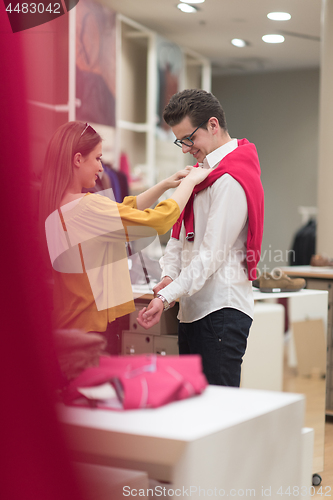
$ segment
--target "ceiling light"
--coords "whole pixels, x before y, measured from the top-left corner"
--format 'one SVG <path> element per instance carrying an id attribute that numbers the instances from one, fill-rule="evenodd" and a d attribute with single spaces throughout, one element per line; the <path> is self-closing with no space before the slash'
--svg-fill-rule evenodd
<path id="1" fill-rule="evenodd" d="M 180 3 L 176 6 L 183 12 L 188 13 L 192 13 L 197 12 L 197 9 L 194 7 L 188 4 L 184 3 Z"/>
<path id="2" fill-rule="evenodd" d="M 182 0 L 182 3 L 186 3 L 195 4 L 203 3 L 206 1 L 204 0 Z"/>
<path id="3" fill-rule="evenodd" d="M 247 46 L 248 44 L 245 40 L 236 38 L 235 38 L 231 40 L 231 44 L 237 47 L 241 47 L 240 48 Z"/>
<path id="4" fill-rule="evenodd" d="M 291 19 L 291 15 L 289 13 L 283 12 L 272 12 L 268 14 L 267 13 L 267 17 L 271 20 L 278 21 L 286 21 Z"/>
<path id="5" fill-rule="evenodd" d="M 285 41 L 285 39 L 282 35 L 274 34 L 270 34 L 268 35 L 264 35 L 262 38 L 262 40 L 266 43 L 281 43 Z"/>

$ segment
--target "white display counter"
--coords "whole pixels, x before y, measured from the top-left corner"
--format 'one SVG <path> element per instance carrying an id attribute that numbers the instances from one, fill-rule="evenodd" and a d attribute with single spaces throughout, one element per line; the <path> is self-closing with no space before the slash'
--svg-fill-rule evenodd
<path id="1" fill-rule="evenodd" d="M 312 375 L 319 380 L 318 375 L 326 373 L 326 349 L 327 341 L 326 336 L 328 320 L 328 292 L 323 290 L 305 289 L 297 292 L 265 293 L 254 291 L 255 306 L 253 323 L 250 330 L 247 349 L 243 359 L 241 387 L 279 391 L 283 389 L 284 365 L 284 348 L 287 347 L 289 368 L 296 369 L 299 375 L 307 375 L 310 384 Z M 319 473 L 324 469 L 325 399 L 324 390 L 321 385 L 326 381 L 320 378 L 320 386 L 317 395 L 308 394 L 306 424 L 315 429 L 315 441 L 312 472 Z M 275 303 L 278 298 L 288 298 L 289 331 L 286 344 L 284 317 L 284 307 L 280 304 Z"/>
<path id="2" fill-rule="evenodd" d="M 241 387 L 257 389 L 283 391 L 283 385 L 284 345 L 284 332 L 285 310 L 283 305 L 279 304 L 273 304 L 265 302 L 266 303 L 256 302 L 254 308 L 254 319 L 249 334 L 246 351 L 243 360 L 241 374 Z"/>
<path id="3" fill-rule="evenodd" d="M 278 298 L 288 298 L 288 309 L 290 329 L 289 356 L 289 365 L 297 368 L 297 355 L 293 335 L 294 325 L 311 320 L 322 320 L 323 326 L 319 332 L 314 327 L 311 338 L 307 337 L 307 345 L 312 354 L 309 360 L 313 362 L 317 359 L 314 355 L 315 349 L 321 347 L 323 351 L 322 355 L 325 359 L 325 351 L 327 325 L 328 291 L 305 289 L 297 292 L 263 293 L 258 290 L 253 292 L 255 302 L 253 323 L 250 330 L 247 348 L 243 361 L 242 370 L 242 387 L 269 390 L 283 390 L 283 361 L 285 336 L 284 327 L 284 306 L 275 303 Z M 305 347 L 298 350 L 298 357 L 307 355 Z M 311 362 L 307 370 L 311 373 Z M 325 374 L 325 360 L 322 369 Z"/>
<path id="4" fill-rule="evenodd" d="M 172 483 L 164 485 L 170 496 L 190 496 L 197 499 L 206 496 L 254 496 L 259 497 L 268 496 L 272 499 L 281 499 L 281 492 L 302 486 L 302 431 L 304 415 L 304 396 L 295 394 L 209 386 L 201 396 L 170 404 L 160 408 L 120 412 L 59 406 L 60 419 L 68 437 L 70 448 L 75 451 L 75 458 L 93 463 L 147 471 L 150 477 Z"/>

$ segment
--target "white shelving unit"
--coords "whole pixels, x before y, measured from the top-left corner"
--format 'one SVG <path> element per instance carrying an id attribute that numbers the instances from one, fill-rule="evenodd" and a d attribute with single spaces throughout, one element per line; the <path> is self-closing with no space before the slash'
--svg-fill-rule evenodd
<path id="1" fill-rule="evenodd" d="M 120 157 L 121 152 L 127 153 L 133 177 L 137 176 L 142 178 L 141 182 L 133 182 L 131 189 L 134 193 L 152 185 L 192 161 L 192 158 L 187 158 L 173 144 L 172 137 L 163 140 L 157 133 L 158 64 L 157 57 L 157 51 L 158 35 L 145 27 L 119 14 L 117 20 L 117 109 L 116 158 Z M 180 80 L 180 89 L 188 87 L 203 88 L 209 91 L 211 86 L 211 71 L 210 62 L 201 56 L 189 50 L 180 48 L 183 56 L 183 62 Z"/>

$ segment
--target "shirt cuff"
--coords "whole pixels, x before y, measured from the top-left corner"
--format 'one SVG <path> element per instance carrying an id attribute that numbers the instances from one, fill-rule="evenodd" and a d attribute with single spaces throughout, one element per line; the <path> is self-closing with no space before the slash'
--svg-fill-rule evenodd
<path id="1" fill-rule="evenodd" d="M 179 284 L 174 281 L 168 285 L 164 288 L 159 291 L 158 293 L 164 297 L 167 301 L 169 303 L 173 302 L 174 301 L 179 298 L 182 294 Z"/>

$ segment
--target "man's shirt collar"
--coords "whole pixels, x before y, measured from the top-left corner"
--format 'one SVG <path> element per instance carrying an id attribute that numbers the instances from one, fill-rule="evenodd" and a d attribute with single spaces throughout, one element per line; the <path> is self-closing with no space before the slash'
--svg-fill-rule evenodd
<path id="1" fill-rule="evenodd" d="M 231 139 L 231 141 L 229 141 L 225 144 L 221 146 L 207 155 L 202 165 L 203 168 L 212 168 L 216 167 L 225 156 L 236 149 L 238 145 L 237 139 Z"/>

